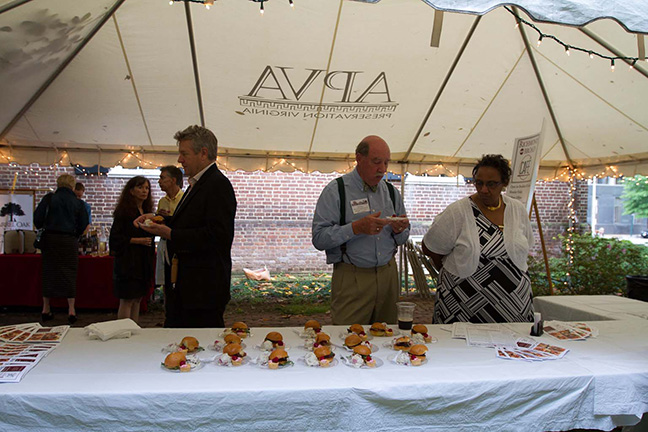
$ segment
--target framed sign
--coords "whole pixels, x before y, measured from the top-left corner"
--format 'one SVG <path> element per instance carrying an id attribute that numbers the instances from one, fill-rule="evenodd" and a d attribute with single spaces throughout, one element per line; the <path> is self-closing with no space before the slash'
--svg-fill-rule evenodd
<path id="1" fill-rule="evenodd" d="M 17 190 L 12 191 L 10 190 L 0 190 L 0 235 L 0 253 L 4 253 L 4 232 L 12 230 L 25 230 L 30 231 L 34 230 L 33 221 L 33 216 L 35 208 L 35 190 Z"/>

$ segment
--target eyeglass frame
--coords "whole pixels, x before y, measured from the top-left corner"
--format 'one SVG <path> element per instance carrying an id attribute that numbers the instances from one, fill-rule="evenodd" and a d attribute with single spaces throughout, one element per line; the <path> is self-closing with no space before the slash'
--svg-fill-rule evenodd
<path id="1" fill-rule="evenodd" d="M 468 180 L 468 183 L 473 185 L 478 189 L 479 189 L 485 185 L 486 185 L 487 188 L 491 190 L 503 185 L 503 182 L 499 181 L 499 182 L 492 181 L 484 182 L 480 180 L 474 180 L 470 179 L 472 180 Z"/>

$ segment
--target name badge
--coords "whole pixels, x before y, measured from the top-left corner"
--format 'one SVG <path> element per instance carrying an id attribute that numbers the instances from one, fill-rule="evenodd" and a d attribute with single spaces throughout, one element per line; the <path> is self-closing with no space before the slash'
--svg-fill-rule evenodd
<path id="1" fill-rule="evenodd" d="M 369 203 L 367 198 L 362 198 L 364 199 L 352 200 L 350 201 L 351 209 L 352 207 L 353 214 L 357 214 L 366 212 L 370 212 L 370 208 Z"/>

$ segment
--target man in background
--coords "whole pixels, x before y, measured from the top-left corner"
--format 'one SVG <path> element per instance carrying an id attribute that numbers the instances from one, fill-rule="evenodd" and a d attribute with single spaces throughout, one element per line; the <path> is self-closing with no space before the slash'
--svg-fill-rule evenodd
<path id="1" fill-rule="evenodd" d="M 82 199 L 85 191 L 85 187 L 81 182 L 76 182 L 74 189 L 74 192 L 77 197 L 83 204 L 87 213 L 88 217 L 88 225 L 84 231 L 84 235 L 92 223 L 91 206 L 87 202 Z"/>
<path id="2" fill-rule="evenodd" d="M 172 216 L 183 195 L 182 186 L 183 188 L 183 173 L 178 167 L 171 165 L 161 167 L 158 183 L 162 191 L 167 194 L 159 200 L 156 214 L 164 216 Z M 156 271 L 156 285 L 164 285 L 164 258 L 166 251 L 166 239 L 162 238 L 158 244 L 157 252 Z"/>

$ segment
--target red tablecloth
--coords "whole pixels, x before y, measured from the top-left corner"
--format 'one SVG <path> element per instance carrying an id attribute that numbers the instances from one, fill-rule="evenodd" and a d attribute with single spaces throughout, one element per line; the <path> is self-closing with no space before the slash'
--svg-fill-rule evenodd
<path id="1" fill-rule="evenodd" d="M 41 275 L 41 254 L 0 254 L 0 306 L 31 306 L 38 307 L 42 306 Z M 118 309 L 119 301 L 113 294 L 113 257 L 109 256 L 100 257 L 80 256 L 78 269 L 76 307 L 81 308 L 108 309 Z M 52 299 L 51 306 L 58 307 L 67 306 L 66 299 Z M 142 309 L 146 309 L 146 301 L 153 289 L 142 302 Z"/>

